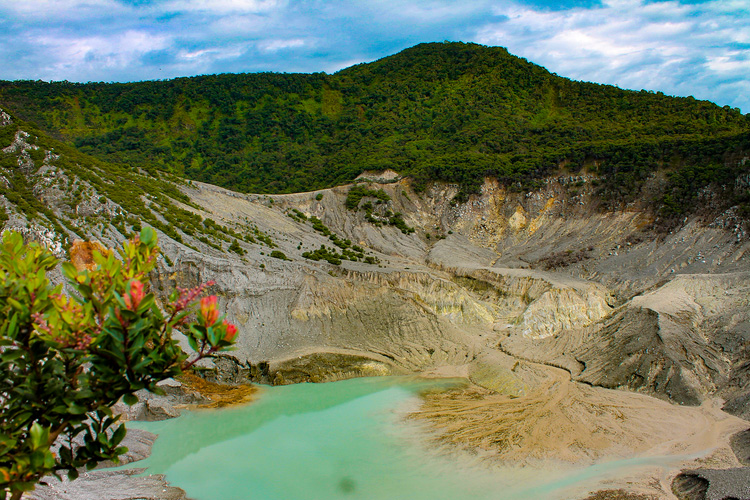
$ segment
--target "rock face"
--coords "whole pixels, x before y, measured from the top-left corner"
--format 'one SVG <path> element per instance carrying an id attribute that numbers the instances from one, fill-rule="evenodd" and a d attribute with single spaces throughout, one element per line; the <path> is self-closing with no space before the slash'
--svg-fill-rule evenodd
<path id="1" fill-rule="evenodd" d="M 136 392 L 139 401 L 131 406 L 119 401 L 112 410 L 121 415 L 122 420 L 155 421 L 165 420 L 179 416 L 181 409 L 187 406 L 207 402 L 208 400 L 196 391 L 186 389 L 181 382 L 171 379 L 167 379 L 156 385 L 166 393 L 162 396 L 157 396 L 147 391 L 143 390 Z"/>
<path id="2" fill-rule="evenodd" d="M 212 278 L 232 320 L 242 327 L 235 365 L 250 377 L 251 367 L 267 361 L 265 380 L 272 382 L 323 380 L 365 374 L 419 371 L 471 364 L 487 349 L 499 348 L 513 355 L 566 368 L 579 381 L 601 386 L 641 391 L 684 404 L 700 404 L 708 395 L 719 394 L 742 399 L 747 381 L 741 364 L 750 333 L 747 303 L 748 262 L 744 256 L 749 244 L 714 224 L 689 221 L 679 231 L 660 237 L 647 232 L 648 215 L 642 212 L 600 213 L 567 199 L 552 179 L 541 192 L 512 196 L 488 180 L 481 195 L 462 206 L 450 206 L 451 186 L 435 186 L 422 195 L 409 191 L 408 181 L 395 179 L 377 186 L 390 196 L 389 206 L 418 230 L 410 236 L 392 227 L 378 228 L 364 221 L 362 213 L 344 209 L 347 186 L 328 190 L 320 200 L 315 193 L 278 196 L 240 196 L 212 186 L 197 184 L 186 193 L 222 222 L 246 218 L 271 235 L 291 261 L 280 261 L 249 253 L 243 266 L 228 255 L 199 254 L 174 245 L 165 248 L 175 264 L 156 279 L 156 287 L 191 286 Z M 307 222 L 285 216 L 291 209 L 320 219 L 332 231 L 374 251 L 381 263 L 377 267 L 346 261 L 339 267 L 299 259 L 299 252 L 325 244 Z M 427 239 L 427 232 L 445 237 Z"/>
<path id="3" fill-rule="evenodd" d="M 750 429 L 734 434 L 731 438 L 730 443 L 732 450 L 740 463 L 745 466 L 750 465 Z"/>
<path id="4" fill-rule="evenodd" d="M 750 264 L 742 223 L 725 213 L 713 221 L 690 220 L 668 235 L 649 232 L 653 219 L 646 211 L 601 212 L 592 207 L 589 185 L 595 178 L 550 178 L 539 191 L 512 194 L 490 179 L 480 193 L 464 204 L 450 204 L 457 187 L 435 184 L 422 193 L 412 191 L 407 178 L 372 176 L 371 187 L 383 190 L 390 198 L 379 210 L 401 213 L 413 233 L 368 222 L 364 211 L 345 208 L 348 185 L 313 193 L 271 196 L 243 195 L 198 182 L 179 187 L 192 203 L 181 208 L 225 226 L 265 235 L 270 243 L 240 241 L 241 255 L 220 250 L 184 232 L 181 243 L 160 233 L 164 258 L 152 283 L 156 292 L 212 281 L 228 318 L 241 328 L 236 352 L 216 365 L 214 379 L 235 382 L 252 378 L 281 383 L 371 374 L 427 371 L 446 366 L 469 365 L 488 349 L 499 349 L 519 357 L 563 367 L 579 380 L 595 385 L 641 391 L 685 404 L 697 404 L 714 393 L 729 398 L 728 408 L 741 413 L 750 392 L 745 364 L 750 328 L 746 285 Z M 361 247 L 374 263 L 344 261 L 338 266 L 304 259 L 301 254 L 331 243 L 330 233 Z M 37 191 L 61 217 L 72 210 L 49 191 L 60 182 Z M 569 182 L 585 186 L 575 198 L 566 193 Z M 122 208 L 98 200 L 98 209 L 117 213 Z M 317 217 L 328 233 L 316 229 L 310 218 Z M 270 257 L 272 249 L 282 252 L 289 260 Z"/>
<path id="5" fill-rule="evenodd" d="M 46 477 L 34 491 L 25 494 L 24 498 L 31 500 L 131 500 L 138 499 L 147 500 L 188 500 L 183 490 L 169 485 L 162 475 L 137 476 L 145 470 L 137 468 L 117 471 L 108 469 L 113 463 L 102 463 L 98 469 L 91 471 L 82 471 L 76 480 L 70 482 L 65 476 L 60 480 L 53 477 Z M 129 429 L 123 443 L 130 450 L 120 458 L 120 465 L 144 459 L 151 454 L 151 447 L 158 436 L 151 433 L 135 429 Z"/>
<path id="6" fill-rule="evenodd" d="M 329 380 L 366 374 L 430 371 L 446 366 L 468 366 L 490 348 L 565 368 L 580 381 L 596 385 L 642 391 L 685 404 L 695 404 L 716 393 L 728 399 L 727 409 L 743 415 L 750 392 L 747 358 L 750 327 L 747 284 L 750 268 L 745 227 L 734 209 L 709 220 L 690 219 L 667 235 L 651 232 L 655 217 L 635 204 L 617 212 L 598 211 L 593 193 L 596 177 L 591 174 L 550 176 L 537 191 L 515 194 L 489 178 L 479 193 L 462 204 L 451 203 L 459 187 L 437 183 L 416 194 L 407 180 L 391 173 L 370 172 L 361 179 L 387 196 L 363 198 L 373 209 L 345 208 L 350 185 L 315 192 L 273 196 L 243 195 L 202 183 L 182 184 L 143 198 L 154 219 L 163 222 L 166 192 L 184 220 L 192 216 L 208 228 L 224 228 L 209 238 L 183 226 L 159 237 L 164 256 L 152 288 L 162 295 L 175 286 L 190 287 L 211 280 L 228 318 L 241 329 L 236 352 L 215 366 L 215 380 L 238 381 L 254 377 L 253 366 L 266 366 L 267 381 Z M 0 199 L 8 215 L 4 227 L 20 229 L 64 256 L 63 241 L 97 238 L 107 247 L 116 245 L 136 220 L 120 205 L 99 194 L 107 178 L 89 182 L 51 150 L 39 149 L 30 135 L 19 129 L 2 150 L 18 160 L 2 168 L 6 181 L 22 173 L 29 190 L 61 223 L 36 225 L 6 199 Z M 343 241 L 363 252 L 358 262 L 344 260 L 339 266 L 302 257 L 324 245 L 338 252 Z M 170 410 L 154 407 L 143 411 L 167 416 Z M 402 226 L 386 222 L 398 212 Z M 228 251 L 231 234 L 239 251 Z"/>
<path id="7" fill-rule="evenodd" d="M 750 474 L 747 468 L 734 468 L 721 470 L 701 469 L 684 471 L 674 478 L 672 485 L 672 492 L 681 500 L 740 500 L 750 498 Z"/>
<path id="8" fill-rule="evenodd" d="M 29 500 L 100 500 L 104 499 L 115 500 L 189 500 L 183 490 L 169 485 L 162 475 L 151 475 L 143 477 L 138 476 L 145 469 L 131 469 L 122 471 L 97 470 L 83 473 L 74 481 L 69 481 L 65 478 L 61 483 L 51 477 L 46 485 L 40 485 L 37 489 L 26 496 Z"/>

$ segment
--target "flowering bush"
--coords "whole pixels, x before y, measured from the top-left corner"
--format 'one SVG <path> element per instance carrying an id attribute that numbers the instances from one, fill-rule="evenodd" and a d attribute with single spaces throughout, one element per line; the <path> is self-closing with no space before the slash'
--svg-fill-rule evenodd
<path id="1" fill-rule="evenodd" d="M 216 296 L 202 297 L 196 318 L 194 305 L 208 284 L 191 289 L 176 289 L 161 308 L 156 303 L 154 295 L 148 292 L 147 274 L 154 268 L 159 251 L 154 231 L 144 227 L 139 237 L 124 243 L 117 258 L 112 251 L 93 251 L 93 270 L 79 270 L 70 263 L 62 263 L 62 271 L 74 293 L 70 297 L 62 294 L 62 285 L 52 288 L 47 275 L 58 263 L 53 255 L 36 243 L 24 244 L 20 233 L 6 232 L 0 245 L 0 446 L 0 499 L 19 499 L 24 491 L 32 490 L 43 475 L 65 472 L 74 479 L 81 467 L 92 468 L 101 461 L 115 459 L 127 450 L 120 445 L 127 431 L 110 409 L 121 397 L 128 405 L 137 402 L 134 392 L 143 389 L 159 393 L 157 382 L 176 376 L 199 360 L 231 347 L 237 332 L 237 328 L 220 317 Z M 173 336 L 175 329 L 185 334 L 195 352 L 190 357 L 182 352 Z"/>

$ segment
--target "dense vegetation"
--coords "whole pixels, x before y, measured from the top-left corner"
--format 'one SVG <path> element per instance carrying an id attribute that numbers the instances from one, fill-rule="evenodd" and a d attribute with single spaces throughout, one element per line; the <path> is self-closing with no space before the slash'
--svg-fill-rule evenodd
<path id="1" fill-rule="evenodd" d="M 572 172 L 584 168 L 604 176 L 598 192 L 609 203 L 627 202 L 639 195 L 639 187 L 655 170 L 666 169 L 671 183 L 659 201 L 666 215 L 678 215 L 694 206 L 697 190 L 713 181 L 726 185 L 750 167 L 739 160 L 750 150 L 750 115 L 704 101 L 575 81 L 559 77 L 502 49 L 462 43 L 436 43 L 420 45 L 372 63 L 358 65 L 334 74 L 229 74 L 123 84 L 90 83 L 0 82 L 0 102 L 60 138 L 101 159 L 151 170 L 155 168 L 247 192 L 276 193 L 312 190 L 350 181 L 364 170 L 390 168 L 411 177 L 417 190 L 433 179 L 461 184 L 460 200 L 476 190 L 485 176 L 494 176 L 515 189 L 533 188 L 541 177 L 565 167 Z M 747 193 L 740 189 L 726 194 L 734 201 L 747 202 Z"/>
<path id="2" fill-rule="evenodd" d="M 0 127 L 0 149 L 12 143 L 17 134 L 24 134 L 24 141 L 31 147 L 22 153 L 18 151 L 0 151 L 0 194 L 30 222 L 43 226 L 62 237 L 68 234 L 82 235 L 95 228 L 112 228 L 127 238 L 139 233 L 144 223 L 158 229 L 171 238 L 188 246 L 195 248 L 184 236 L 190 236 L 219 250 L 228 249 L 237 252 L 238 239 L 272 248 L 276 246 L 269 236 L 254 226 L 247 225 L 231 228 L 179 206 L 180 204 L 199 209 L 177 186 L 186 184 L 184 180 L 169 173 L 151 168 L 146 170 L 133 166 L 107 162 L 82 153 L 75 148 L 50 137 L 32 124 L 12 117 L 12 123 Z M 79 215 L 77 206 L 94 200 L 104 206 L 111 201 L 118 206 L 113 216 L 97 215 Z M 41 186 L 57 189 L 62 199 L 60 204 L 68 207 L 57 214 L 33 191 Z M 19 162 L 24 160 L 26 154 L 33 167 L 20 167 Z M 8 215 L 4 207 L 0 207 L 0 222 L 7 220 Z"/>
<path id="3" fill-rule="evenodd" d="M 364 210 L 365 214 L 364 220 L 375 225 L 377 227 L 384 225 L 392 225 L 396 227 L 404 234 L 415 233 L 415 228 L 408 226 L 404 220 L 400 212 L 392 213 L 385 204 L 392 199 L 381 189 L 371 189 L 361 184 L 356 184 L 349 189 L 345 202 L 346 209 L 355 211 Z M 368 198 L 376 201 L 374 205 Z M 361 204 L 363 199 L 368 200 Z"/>
<path id="4" fill-rule="evenodd" d="M 127 431 L 111 408 L 121 399 L 130 404 L 137 402 L 136 392 L 143 389 L 159 393 L 157 383 L 191 368 L 198 360 L 214 356 L 232 346 L 238 329 L 220 316 L 216 296 L 203 297 L 197 312 L 197 301 L 208 284 L 191 289 L 177 289 L 158 307 L 153 293 L 148 293 L 149 273 L 156 265 L 159 251 L 154 230 L 145 227 L 137 238 L 124 243 L 118 254 L 92 246 L 93 252 L 82 251 L 84 265 L 78 268 L 68 261 L 60 265 L 71 295 L 64 295 L 62 283 L 52 288 L 48 275 L 59 264 L 54 255 L 35 242 L 25 242 L 21 234 L 11 231 L 4 233 L 0 245 L 0 366 L 3 374 L 0 384 L 0 499 L 19 500 L 45 476 L 66 472 L 72 480 L 84 469 L 89 469 L 106 460 L 114 460 L 128 450 L 120 445 Z M 193 351 L 190 356 L 184 354 L 173 334 L 176 330 L 186 336 Z"/>

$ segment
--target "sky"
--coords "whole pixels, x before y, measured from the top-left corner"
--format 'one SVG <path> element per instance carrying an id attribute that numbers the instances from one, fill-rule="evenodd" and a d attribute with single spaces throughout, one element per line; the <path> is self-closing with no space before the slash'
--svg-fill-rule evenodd
<path id="1" fill-rule="evenodd" d="M 270 71 L 279 72 L 334 72 L 357 63 L 373 61 L 425 41 L 459 41 L 506 47 L 513 54 L 543 66 L 561 76 L 637 90 L 645 89 L 704 99 L 750 112 L 750 0 L 564 0 L 555 2 L 541 0 L 67 0 L 0 0 L 0 80 L 132 81 L 162 79 L 203 74 Z"/>

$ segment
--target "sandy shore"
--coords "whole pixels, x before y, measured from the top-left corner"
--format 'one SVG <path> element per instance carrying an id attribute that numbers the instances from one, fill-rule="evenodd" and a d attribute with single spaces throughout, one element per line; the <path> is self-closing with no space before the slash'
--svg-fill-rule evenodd
<path id="1" fill-rule="evenodd" d="M 439 441 L 482 453 L 500 462 L 534 466 L 551 462 L 582 466 L 633 458 L 633 466 L 618 473 L 615 479 L 595 480 L 579 485 L 578 499 L 598 490 L 614 490 L 656 498 L 674 499 L 670 486 L 672 479 L 682 468 L 701 467 L 735 467 L 739 465 L 729 446 L 729 436 L 749 427 L 747 422 L 720 411 L 721 400 L 710 400 L 698 407 L 678 406 L 643 394 L 594 387 L 571 381 L 568 371 L 528 362 L 520 362 L 516 369 L 528 380 L 535 383 L 520 396 L 498 394 L 474 385 L 448 392 L 425 394 L 423 405 L 410 416 L 425 420 L 439 431 Z M 651 464 L 644 467 L 638 459 Z"/>

